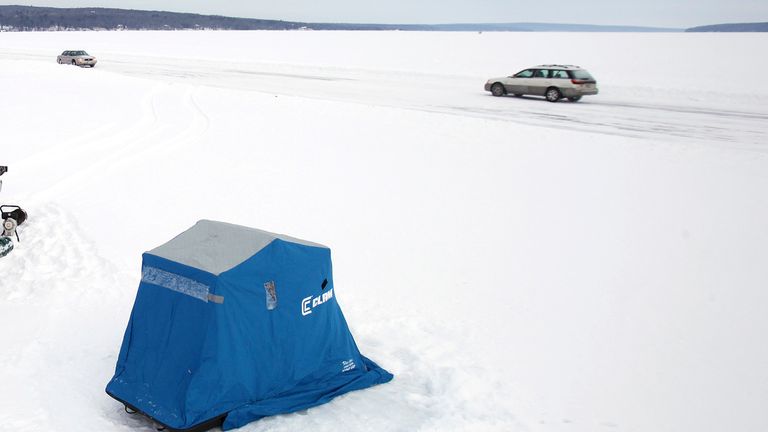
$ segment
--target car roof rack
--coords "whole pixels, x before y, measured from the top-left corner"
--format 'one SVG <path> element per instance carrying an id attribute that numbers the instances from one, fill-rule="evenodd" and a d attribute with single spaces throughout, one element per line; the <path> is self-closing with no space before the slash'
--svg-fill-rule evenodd
<path id="1" fill-rule="evenodd" d="M 538 65 L 538 67 L 559 67 L 568 69 L 569 68 L 576 68 L 580 69 L 582 67 L 575 65 L 569 65 L 551 64 L 541 64 L 543 65 Z"/>

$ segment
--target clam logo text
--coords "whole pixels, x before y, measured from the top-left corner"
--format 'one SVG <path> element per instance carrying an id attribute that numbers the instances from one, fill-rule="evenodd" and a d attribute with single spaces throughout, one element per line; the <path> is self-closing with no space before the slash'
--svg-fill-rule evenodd
<path id="1" fill-rule="evenodd" d="M 326 302 L 330 300 L 333 296 L 333 289 L 332 289 L 316 297 L 312 297 L 312 296 L 304 298 L 301 303 L 301 311 L 303 316 L 311 314 L 313 309 Z"/>

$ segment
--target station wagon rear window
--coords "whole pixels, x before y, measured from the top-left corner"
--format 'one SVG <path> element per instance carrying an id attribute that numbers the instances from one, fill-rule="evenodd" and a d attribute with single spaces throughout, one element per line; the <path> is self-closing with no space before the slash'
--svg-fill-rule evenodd
<path id="1" fill-rule="evenodd" d="M 574 70 L 570 71 L 571 74 L 573 79 L 586 80 L 594 80 L 594 78 L 585 70 Z"/>

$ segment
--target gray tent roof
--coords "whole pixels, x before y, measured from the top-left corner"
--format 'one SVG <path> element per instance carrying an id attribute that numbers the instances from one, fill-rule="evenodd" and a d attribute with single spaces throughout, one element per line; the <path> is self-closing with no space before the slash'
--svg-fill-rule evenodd
<path id="1" fill-rule="evenodd" d="M 147 252 L 153 255 L 203 270 L 216 275 L 231 269 L 257 253 L 276 239 L 308 246 L 328 248 L 319 244 L 283 235 L 238 225 L 208 220 L 200 220 L 195 225 L 164 244 Z"/>

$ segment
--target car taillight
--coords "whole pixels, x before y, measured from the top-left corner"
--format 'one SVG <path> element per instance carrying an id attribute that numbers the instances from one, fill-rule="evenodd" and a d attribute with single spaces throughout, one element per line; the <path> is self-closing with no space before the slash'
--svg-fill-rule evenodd
<path id="1" fill-rule="evenodd" d="M 585 84 L 589 82 L 586 80 L 575 79 L 571 79 L 571 82 L 574 84 Z"/>

